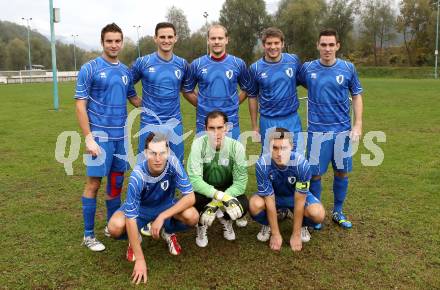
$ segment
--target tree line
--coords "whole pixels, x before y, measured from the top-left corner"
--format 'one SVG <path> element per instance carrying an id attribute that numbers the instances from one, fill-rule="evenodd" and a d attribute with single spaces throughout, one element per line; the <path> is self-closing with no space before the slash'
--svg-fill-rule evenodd
<path id="1" fill-rule="evenodd" d="M 303 61 L 317 58 L 316 43 L 317 35 L 320 29 L 330 27 L 338 31 L 341 42 L 340 56 L 349 59 L 358 65 L 379 66 L 419 66 L 432 65 L 434 61 L 436 18 L 436 0 L 401 0 L 396 7 L 392 0 L 279 0 L 276 12 L 272 14 L 267 13 L 265 0 L 226 0 L 221 9 L 219 19 L 210 23 L 219 23 L 227 27 L 230 39 L 228 47 L 229 52 L 242 58 L 249 64 L 259 58 L 262 54 L 259 38 L 264 27 L 277 26 L 285 33 L 285 48 L 288 52 L 298 54 Z M 26 27 L 5 21 L 0 21 L 0 70 L 21 70 L 28 64 L 27 32 Z M 173 6 L 167 10 L 166 20 L 175 24 L 179 38 L 174 52 L 190 61 L 206 53 L 206 25 L 193 32 L 189 29 L 187 18 L 183 10 Z M 51 67 L 50 43 L 43 35 L 33 30 L 31 34 L 32 59 L 34 64 L 41 64 L 47 68 Z M 62 71 L 74 69 L 73 52 L 73 44 L 66 44 L 59 41 L 56 43 L 57 53 L 57 68 Z M 131 64 L 138 56 L 137 43 L 126 37 L 123 50 L 120 56 L 122 63 Z M 88 60 L 100 55 L 100 51 L 88 51 L 75 46 L 78 67 Z M 144 36 L 138 41 L 142 55 L 156 51 L 153 36 Z"/>

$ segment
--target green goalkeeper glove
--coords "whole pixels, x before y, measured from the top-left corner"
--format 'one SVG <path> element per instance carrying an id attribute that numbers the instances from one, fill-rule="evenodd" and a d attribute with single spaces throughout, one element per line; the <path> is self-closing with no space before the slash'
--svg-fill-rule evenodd
<path id="1" fill-rule="evenodd" d="M 237 199 L 237 198 L 231 196 L 221 191 L 217 191 L 214 195 L 214 198 L 222 202 L 223 206 L 224 206 L 226 211 L 233 221 L 241 217 L 243 213 L 243 209 L 241 204 L 240 203 Z"/>
<path id="2" fill-rule="evenodd" d="M 206 205 L 201 213 L 200 218 L 200 224 L 206 226 L 211 226 L 216 216 L 216 212 L 218 208 L 222 206 L 222 203 L 216 200 L 212 200 L 211 202 Z"/>

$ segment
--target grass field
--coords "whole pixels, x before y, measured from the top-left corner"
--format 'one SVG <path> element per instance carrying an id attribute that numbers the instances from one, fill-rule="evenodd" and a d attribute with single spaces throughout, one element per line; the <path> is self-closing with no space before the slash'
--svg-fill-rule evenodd
<path id="1" fill-rule="evenodd" d="M 386 133 L 386 143 L 379 143 L 385 155 L 384 163 L 377 167 L 365 167 L 360 164 L 360 154 L 370 153 L 362 144 L 356 155 L 345 210 L 355 225 L 352 230 L 342 230 L 332 223 L 327 215 L 323 231 L 312 233 L 312 239 L 300 253 L 293 253 L 288 246 L 290 223 L 282 223 L 284 243 L 281 253 L 272 253 L 267 245 L 255 241 L 259 226 L 252 221 L 245 229 L 236 230 L 237 240 L 231 243 L 224 240 L 218 223 L 209 230 L 209 247 L 200 250 L 194 243 L 195 231 L 178 235 L 184 252 L 178 257 L 170 256 L 162 241 L 144 240 L 143 247 L 149 269 L 148 289 L 330 289 L 440 289 L 440 283 L 440 105 L 440 82 L 431 80 L 362 79 L 365 90 L 364 132 L 379 130 Z M 56 137 L 63 131 L 79 131 L 74 114 L 73 83 L 60 84 L 60 112 L 52 111 L 51 84 L 17 85 L 0 86 L 0 141 L 0 201 L 0 289 L 77 289 L 121 289 L 131 287 L 129 279 L 133 265 L 124 259 L 126 242 L 104 238 L 102 230 L 105 224 L 105 209 L 102 190 L 99 195 L 96 228 L 97 236 L 108 246 L 105 252 L 93 253 L 80 246 L 82 238 L 82 217 L 80 199 L 84 183 L 84 168 L 81 158 L 74 163 L 74 176 L 66 175 L 63 166 L 54 159 Z M 183 108 L 185 129 L 192 129 L 195 123 L 194 110 L 185 102 Z M 324 181 L 323 202 L 328 212 L 332 207 L 331 182 L 327 177 Z M 250 128 L 246 104 L 241 107 L 242 131 Z M 247 194 L 256 191 L 254 168 L 250 167 Z M 256 154 L 258 145 L 249 145 L 248 152 Z"/>

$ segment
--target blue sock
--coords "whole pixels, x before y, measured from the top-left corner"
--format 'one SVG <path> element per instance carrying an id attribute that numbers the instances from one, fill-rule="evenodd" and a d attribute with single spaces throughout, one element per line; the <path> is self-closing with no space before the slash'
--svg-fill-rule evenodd
<path id="1" fill-rule="evenodd" d="M 267 225 L 269 225 L 267 217 L 267 214 L 265 210 L 262 211 L 256 215 L 251 215 L 254 220 L 259 223 L 263 225 L 269 226 Z"/>
<path id="2" fill-rule="evenodd" d="M 118 240 L 128 240 L 128 236 L 126 232 L 124 233 L 120 236 L 117 238 L 115 239 Z"/>
<path id="3" fill-rule="evenodd" d="M 171 233 L 180 232 L 188 230 L 189 227 L 182 222 L 174 218 L 168 218 L 170 219 L 166 219 L 164 223 L 165 232 L 167 233 Z"/>
<path id="4" fill-rule="evenodd" d="M 120 196 L 117 197 L 113 199 L 107 200 L 106 199 L 107 215 L 107 222 L 109 221 L 111 217 L 114 213 L 116 211 L 120 208 L 121 204 L 121 200 Z"/>
<path id="5" fill-rule="evenodd" d="M 88 198 L 83 196 L 82 199 L 82 205 L 84 224 L 84 236 L 87 237 L 94 236 L 94 224 L 96 209 L 96 198 Z"/>
<path id="6" fill-rule="evenodd" d="M 310 192 L 319 200 L 321 200 L 321 194 L 322 188 L 321 183 L 321 179 L 316 179 L 318 180 L 311 179 L 310 184 Z"/>
<path id="7" fill-rule="evenodd" d="M 304 216 L 303 219 L 302 226 L 313 227 L 317 224 L 315 223 L 311 220 L 311 219 Z"/>
<path id="8" fill-rule="evenodd" d="M 334 207 L 333 211 L 338 212 L 342 212 L 343 204 L 347 194 L 348 186 L 348 177 L 343 177 L 343 178 L 335 176 L 334 177 L 333 187 L 334 195 Z"/>

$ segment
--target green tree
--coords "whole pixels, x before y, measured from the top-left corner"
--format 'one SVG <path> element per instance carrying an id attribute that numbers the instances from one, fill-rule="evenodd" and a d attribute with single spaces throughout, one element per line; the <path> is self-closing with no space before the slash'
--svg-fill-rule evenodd
<path id="1" fill-rule="evenodd" d="M 136 43 L 132 40 L 129 38 L 125 38 L 124 41 L 124 46 L 119 55 L 119 60 L 123 63 L 129 66 L 135 61 L 138 56 L 137 47 Z"/>
<path id="2" fill-rule="evenodd" d="M 224 3 L 220 12 L 220 23 L 228 29 L 230 40 L 228 46 L 228 51 L 242 58 L 248 64 L 254 60 L 254 49 L 261 32 L 268 23 L 269 19 L 266 9 L 265 2 L 262 0 L 226 0 Z"/>
<path id="3" fill-rule="evenodd" d="M 316 46 L 316 42 L 322 22 L 322 11 L 326 11 L 326 2 L 323 0 L 282 0 L 279 5 L 276 15 L 276 24 L 284 33 L 286 37 L 285 43 L 287 51 L 298 54 L 302 60 L 309 60 L 317 57 L 317 53 Z"/>
<path id="4" fill-rule="evenodd" d="M 166 18 L 168 22 L 173 23 L 176 28 L 177 34 L 180 40 L 183 41 L 187 40 L 190 36 L 190 28 L 189 28 L 187 19 L 182 9 L 172 6 L 173 7 L 169 8 L 167 13 Z"/>
<path id="5" fill-rule="evenodd" d="M 7 66 L 7 54 L 6 45 L 0 38 L 0 70 L 6 70 Z"/>
<path id="6" fill-rule="evenodd" d="M 361 13 L 361 17 L 363 42 L 370 53 L 372 53 L 374 57 L 374 62 L 375 66 L 382 64 L 382 59 L 384 44 L 393 38 L 394 34 L 393 28 L 395 24 L 395 16 L 390 0 L 368 0 L 363 2 Z"/>
<path id="7" fill-rule="evenodd" d="M 39 38 L 33 37 L 32 39 L 31 37 L 32 58 L 32 62 L 33 64 L 37 64 L 45 66 L 45 68 L 49 68 L 51 64 L 51 61 L 50 46 L 48 42 L 43 40 Z"/>
<path id="8" fill-rule="evenodd" d="M 141 55 L 149 54 L 157 50 L 156 43 L 155 45 L 154 38 L 151 36 L 147 36 L 140 38 L 140 47 Z"/>
<path id="9" fill-rule="evenodd" d="M 397 18 L 397 30 L 402 33 L 403 36 L 405 49 L 408 59 L 410 65 L 418 64 L 419 65 L 423 64 L 427 61 L 426 54 L 429 54 L 429 47 L 432 47 L 431 43 L 432 41 L 432 35 L 428 33 L 433 25 L 434 21 L 434 17 L 432 1 L 428 0 L 401 0 L 399 4 L 400 10 L 400 14 Z"/>
<path id="10" fill-rule="evenodd" d="M 7 59 L 6 66 L 8 70 L 23 70 L 28 63 L 28 51 L 24 41 L 20 40 L 22 39 L 15 38 L 6 45 L 6 49 Z"/>
<path id="11" fill-rule="evenodd" d="M 346 54 L 353 50 L 352 43 L 352 35 L 351 35 L 353 28 L 355 13 L 358 9 L 360 4 L 358 0 L 332 0 L 328 2 L 328 8 L 322 24 L 322 28 L 331 28 L 335 29 L 338 33 L 341 44 L 340 54 Z"/>

